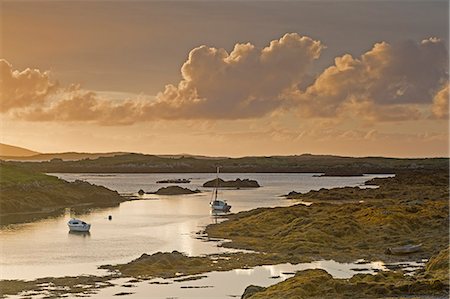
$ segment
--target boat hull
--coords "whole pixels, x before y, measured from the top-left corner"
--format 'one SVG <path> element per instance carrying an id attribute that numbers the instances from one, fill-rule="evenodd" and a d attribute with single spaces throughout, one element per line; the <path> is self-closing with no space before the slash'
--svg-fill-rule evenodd
<path id="1" fill-rule="evenodd" d="M 90 229 L 91 225 L 79 219 L 72 218 L 67 224 L 69 228 L 70 231 L 75 232 L 88 232 Z"/>
<path id="2" fill-rule="evenodd" d="M 67 226 L 69 226 L 69 230 L 73 232 L 89 232 L 91 225 L 89 224 L 85 225 L 79 226 L 69 225 Z"/>
<path id="3" fill-rule="evenodd" d="M 229 212 L 231 208 L 231 206 L 226 204 L 224 205 L 210 205 L 212 211 L 227 212 Z"/>

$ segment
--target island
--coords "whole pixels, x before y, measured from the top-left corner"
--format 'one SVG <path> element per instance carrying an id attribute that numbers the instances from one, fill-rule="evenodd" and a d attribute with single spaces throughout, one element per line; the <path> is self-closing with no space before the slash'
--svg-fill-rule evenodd
<path id="1" fill-rule="evenodd" d="M 200 193 L 201 191 L 197 189 L 196 190 L 192 190 L 188 188 L 184 188 L 179 186 L 169 186 L 167 187 L 163 187 L 157 190 L 154 194 L 161 195 L 182 195 L 191 194 Z"/>
<path id="2" fill-rule="evenodd" d="M 164 184 L 171 183 L 169 184 L 178 183 L 182 183 L 186 184 L 191 182 L 191 180 L 187 179 L 167 179 L 163 180 L 159 180 L 155 182 L 161 184 L 166 183 Z"/>
<path id="3" fill-rule="evenodd" d="M 330 169 L 325 172 L 326 173 L 315 175 L 312 176 L 315 177 L 347 177 L 360 176 L 364 176 L 364 174 L 361 170 L 357 169 L 347 168 L 343 169 L 339 168 L 337 169 Z"/>
<path id="4" fill-rule="evenodd" d="M 259 183 L 255 180 L 245 179 L 241 180 L 240 178 L 235 179 L 237 180 L 232 180 L 226 181 L 220 178 L 218 178 L 205 182 L 202 187 L 217 187 L 238 188 L 256 188 L 260 187 Z"/>
<path id="5" fill-rule="evenodd" d="M 94 185 L 84 181 L 77 180 L 74 182 L 68 182 L 56 177 L 37 172 L 24 167 L 17 166 L 0 163 L 0 224 L 4 225 L 14 223 L 28 222 L 42 218 L 63 213 L 65 208 L 84 209 L 88 207 L 109 207 L 118 205 L 127 199 L 120 196 L 118 192 L 110 190 L 102 186 Z"/>

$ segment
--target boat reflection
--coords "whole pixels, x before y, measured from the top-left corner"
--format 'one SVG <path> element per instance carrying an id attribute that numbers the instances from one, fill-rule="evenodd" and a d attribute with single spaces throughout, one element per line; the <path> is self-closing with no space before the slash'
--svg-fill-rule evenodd
<path id="1" fill-rule="evenodd" d="M 90 233 L 89 231 L 87 232 L 71 231 L 69 231 L 68 234 L 72 236 L 88 237 L 90 237 Z"/>

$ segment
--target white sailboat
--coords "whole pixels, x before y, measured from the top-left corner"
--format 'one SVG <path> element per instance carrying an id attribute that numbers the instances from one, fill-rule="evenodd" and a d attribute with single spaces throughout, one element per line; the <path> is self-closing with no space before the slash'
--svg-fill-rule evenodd
<path id="1" fill-rule="evenodd" d="M 216 185 L 213 191 L 213 192 L 212 198 L 210 202 L 211 211 L 214 212 L 229 212 L 231 208 L 231 204 L 229 206 L 225 200 L 219 200 L 218 197 L 218 191 L 219 185 L 218 187 L 219 178 L 218 180 L 219 171 L 219 167 L 217 167 Z"/>

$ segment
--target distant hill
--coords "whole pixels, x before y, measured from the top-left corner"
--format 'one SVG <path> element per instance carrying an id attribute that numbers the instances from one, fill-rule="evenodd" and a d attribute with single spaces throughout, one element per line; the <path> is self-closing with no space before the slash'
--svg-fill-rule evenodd
<path id="1" fill-rule="evenodd" d="M 41 153 L 15 146 L 0 143 L 0 160 L 9 161 L 29 161 L 38 162 L 49 161 L 53 159 L 60 159 L 64 161 L 74 161 L 86 159 L 96 159 L 102 157 L 112 157 L 120 155 L 132 154 L 128 152 L 117 152 L 97 153 L 75 152 L 49 153 Z M 160 155 L 155 155 L 162 158 L 174 158 L 193 157 L 193 158 L 209 160 L 225 159 L 227 157 L 211 157 L 198 155 L 182 154 L 164 154 Z"/>
<path id="2" fill-rule="evenodd" d="M 119 155 L 128 154 L 125 152 L 93 153 L 66 152 L 60 153 L 41 153 L 27 149 L 15 146 L 0 143 L 0 159 L 6 161 L 34 161 L 38 162 L 43 161 L 49 161 L 53 159 L 60 159 L 66 161 L 73 161 L 87 159 L 96 159 L 102 157 L 111 157 Z"/>
<path id="3" fill-rule="evenodd" d="M 449 169 L 449 158 L 433 158 L 407 159 L 376 157 L 365 157 L 359 158 L 324 155 L 312 155 L 308 154 L 296 156 L 251 157 L 233 158 L 215 158 L 211 159 L 199 158 L 191 156 L 167 157 L 139 154 L 122 154 L 113 156 L 104 156 L 97 159 L 85 159 L 77 161 L 64 161 L 59 159 L 43 162 L 10 162 L 8 163 L 23 164 L 39 172 L 52 173 L 62 172 L 71 173 L 195 173 L 210 173 L 215 172 L 217 166 L 221 166 L 221 172 L 226 173 L 313 173 L 344 173 L 348 175 L 361 175 L 361 173 L 395 173 L 406 170 L 435 169 Z"/>
<path id="4" fill-rule="evenodd" d="M 34 151 L 25 148 L 4 144 L 0 143 L 0 156 L 8 156 L 23 157 L 27 157 L 37 155 L 41 153 Z"/>
<path id="5" fill-rule="evenodd" d="M 86 153 L 68 152 L 63 153 L 52 153 L 38 154 L 31 156 L 0 156 L 0 159 L 7 161 L 31 161 L 35 162 L 46 161 L 50 161 L 54 159 L 66 161 L 74 161 L 86 159 L 96 159 L 102 157 L 110 157 L 127 154 L 128 153 L 122 152 L 100 153 Z"/>

